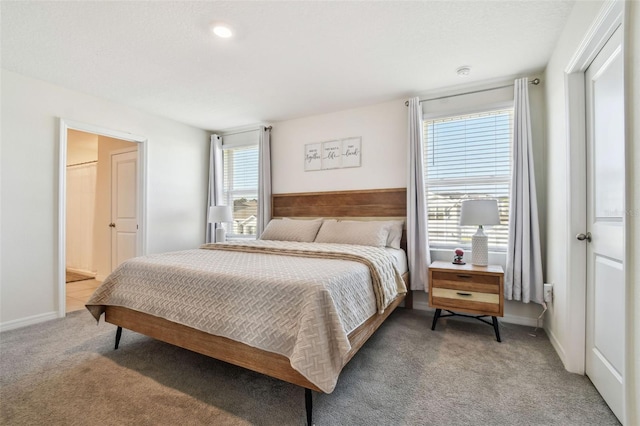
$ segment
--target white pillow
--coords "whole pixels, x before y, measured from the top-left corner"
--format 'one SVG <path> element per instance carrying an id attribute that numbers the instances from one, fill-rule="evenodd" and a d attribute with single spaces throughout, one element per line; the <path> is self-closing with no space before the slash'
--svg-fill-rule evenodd
<path id="1" fill-rule="evenodd" d="M 390 226 L 389 231 L 389 235 L 387 241 L 387 246 L 392 248 L 399 249 L 401 248 L 401 241 L 403 232 L 404 222 L 403 220 L 392 220 L 387 222 Z"/>
<path id="2" fill-rule="evenodd" d="M 273 219 L 269 223 L 259 238 L 263 240 L 296 241 L 301 242 L 313 242 L 319 229 L 322 224 L 322 219 L 312 220 L 288 220 Z"/>
<path id="3" fill-rule="evenodd" d="M 365 245 L 377 247 L 386 247 L 390 226 L 388 223 L 377 221 L 339 221 L 324 221 L 315 239 L 315 242 L 324 243 L 333 243 L 348 244 Z"/>
<path id="4" fill-rule="evenodd" d="M 389 230 L 388 237 L 387 236 L 386 246 L 397 249 L 401 249 L 401 242 L 404 224 L 404 220 L 392 220 L 388 221 L 366 221 L 369 223 L 375 223 L 388 226 Z M 361 223 L 364 221 L 350 221 L 346 220 L 339 222 L 350 223 Z"/>

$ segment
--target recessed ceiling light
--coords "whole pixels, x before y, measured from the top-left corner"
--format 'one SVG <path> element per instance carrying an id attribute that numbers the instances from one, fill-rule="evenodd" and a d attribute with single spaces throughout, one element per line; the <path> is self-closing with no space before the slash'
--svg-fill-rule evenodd
<path id="1" fill-rule="evenodd" d="M 219 37 L 224 38 L 228 38 L 232 37 L 233 33 L 231 29 L 228 25 L 220 23 L 214 23 L 211 28 L 213 33 Z"/>
<path id="2" fill-rule="evenodd" d="M 456 71 L 458 76 L 463 77 L 469 76 L 471 72 L 471 68 L 468 66 L 460 66 Z"/>

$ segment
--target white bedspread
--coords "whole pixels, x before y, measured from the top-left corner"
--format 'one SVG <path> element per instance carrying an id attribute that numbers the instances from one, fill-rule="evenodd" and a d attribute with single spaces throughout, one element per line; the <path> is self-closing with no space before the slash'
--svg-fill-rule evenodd
<path id="1" fill-rule="evenodd" d="M 97 320 L 106 306 L 124 306 L 213 334 L 226 337 L 258 348 L 288 357 L 292 367 L 325 392 L 332 392 L 344 363 L 344 358 L 351 348 L 347 335 L 377 312 L 381 312 L 400 293 L 406 292 L 406 288 L 394 263 L 393 257 L 380 248 L 334 244 L 258 241 L 202 246 L 208 248 L 152 255 L 132 259 L 119 266 L 96 291 L 86 305 Z"/>

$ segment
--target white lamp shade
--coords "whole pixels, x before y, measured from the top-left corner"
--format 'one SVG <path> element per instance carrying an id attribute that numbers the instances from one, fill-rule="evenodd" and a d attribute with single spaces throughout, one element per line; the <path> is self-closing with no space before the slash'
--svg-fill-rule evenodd
<path id="1" fill-rule="evenodd" d="M 467 200 L 463 201 L 461 206 L 460 225 L 465 226 L 499 225 L 500 223 L 499 213 L 497 200 L 475 199 L 477 200 Z"/>
<path id="2" fill-rule="evenodd" d="M 231 206 L 210 206 L 209 210 L 208 223 L 217 223 L 232 222 L 233 220 L 232 210 Z"/>

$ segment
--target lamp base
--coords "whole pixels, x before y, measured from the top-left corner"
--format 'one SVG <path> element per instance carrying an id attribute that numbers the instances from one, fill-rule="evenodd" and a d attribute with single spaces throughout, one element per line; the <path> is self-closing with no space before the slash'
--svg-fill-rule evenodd
<path id="1" fill-rule="evenodd" d="M 479 226 L 478 231 L 472 237 L 472 264 L 478 266 L 488 266 L 488 237 L 484 234 L 482 226 Z"/>
<path id="2" fill-rule="evenodd" d="M 216 229 L 215 236 L 216 234 L 215 241 L 217 243 L 224 243 L 226 240 L 226 233 L 224 228 L 220 227 Z"/>

